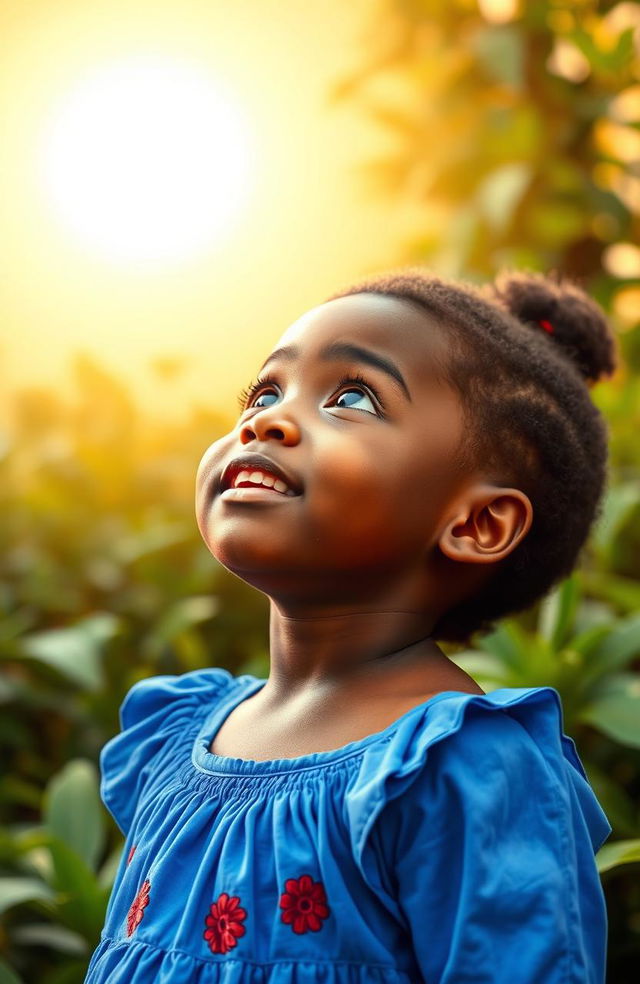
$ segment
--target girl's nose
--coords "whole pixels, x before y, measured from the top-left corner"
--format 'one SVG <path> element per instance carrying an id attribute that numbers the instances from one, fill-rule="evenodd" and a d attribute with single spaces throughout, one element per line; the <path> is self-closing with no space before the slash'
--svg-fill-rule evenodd
<path id="1" fill-rule="evenodd" d="M 298 443 L 300 439 L 300 429 L 291 416 L 284 412 L 279 404 L 272 407 L 267 407 L 252 416 L 250 420 L 243 424 L 240 431 L 240 439 L 242 444 L 246 444 L 253 440 L 265 441 L 270 439 L 278 441 L 286 445 L 293 445 Z"/>

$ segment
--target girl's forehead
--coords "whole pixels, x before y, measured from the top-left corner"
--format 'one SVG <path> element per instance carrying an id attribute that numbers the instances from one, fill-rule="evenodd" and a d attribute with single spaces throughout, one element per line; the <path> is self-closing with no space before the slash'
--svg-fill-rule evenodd
<path id="1" fill-rule="evenodd" d="M 444 335 L 433 318 L 415 303 L 404 299 L 371 293 L 362 293 L 334 299 L 308 311 L 293 323 L 284 333 L 274 348 L 273 356 L 277 357 L 277 351 L 285 348 L 288 359 L 310 357 L 319 353 L 325 343 L 338 340 L 368 343 L 403 360 L 442 358 L 446 351 Z"/>

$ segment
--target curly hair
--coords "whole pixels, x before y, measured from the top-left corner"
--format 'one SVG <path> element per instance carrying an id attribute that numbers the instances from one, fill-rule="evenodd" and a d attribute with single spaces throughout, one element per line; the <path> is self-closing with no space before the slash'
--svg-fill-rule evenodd
<path id="1" fill-rule="evenodd" d="M 607 431 L 602 417 L 590 398 L 589 385 L 615 370 L 614 340 L 600 307 L 576 285 L 536 274 L 503 273 L 494 284 L 480 288 L 446 281 L 414 268 L 357 282 L 328 299 L 373 292 L 418 304 L 447 336 L 449 356 L 444 372 L 448 383 L 459 393 L 468 433 L 459 452 L 466 466 L 480 464 L 502 484 L 511 484 L 527 494 L 533 506 L 533 525 L 519 545 L 497 567 L 482 589 L 444 614 L 433 629 L 434 638 L 465 643 L 474 632 L 489 630 L 498 618 L 527 608 L 573 569 L 597 514 L 606 479 Z"/>

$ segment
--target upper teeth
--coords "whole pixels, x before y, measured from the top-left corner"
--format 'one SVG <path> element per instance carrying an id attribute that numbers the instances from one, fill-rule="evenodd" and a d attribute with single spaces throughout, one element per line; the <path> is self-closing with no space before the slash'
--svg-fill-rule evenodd
<path id="1" fill-rule="evenodd" d="M 271 488 L 278 492 L 290 495 L 296 495 L 284 481 L 268 473 L 257 470 L 256 471 L 242 470 L 237 474 L 233 480 L 232 487 L 236 487 L 243 482 L 251 482 L 252 484 L 261 485 Z"/>

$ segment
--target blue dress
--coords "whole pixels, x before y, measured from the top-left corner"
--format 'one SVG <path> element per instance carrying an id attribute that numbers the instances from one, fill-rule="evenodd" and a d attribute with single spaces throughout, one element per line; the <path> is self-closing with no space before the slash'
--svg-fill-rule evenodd
<path id="1" fill-rule="evenodd" d="M 562 735 L 561 704 L 554 689 L 504 689 L 482 696 L 446 691 L 408 711 L 386 729 L 338 749 L 286 760 L 252 761 L 210 754 L 211 739 L 234 707 L 265 685 L 263 680 L 213 669 L 148 679 L 132 687 L 122 707 L 122 731 L 102 751 L 102 798 L 127 837 L 101 940 L 90 965 L 85 984 L 474 984 L 603 984 L 606 916 L 594 855 L 611 829 L 589 786 L 571 740 Z"/>

